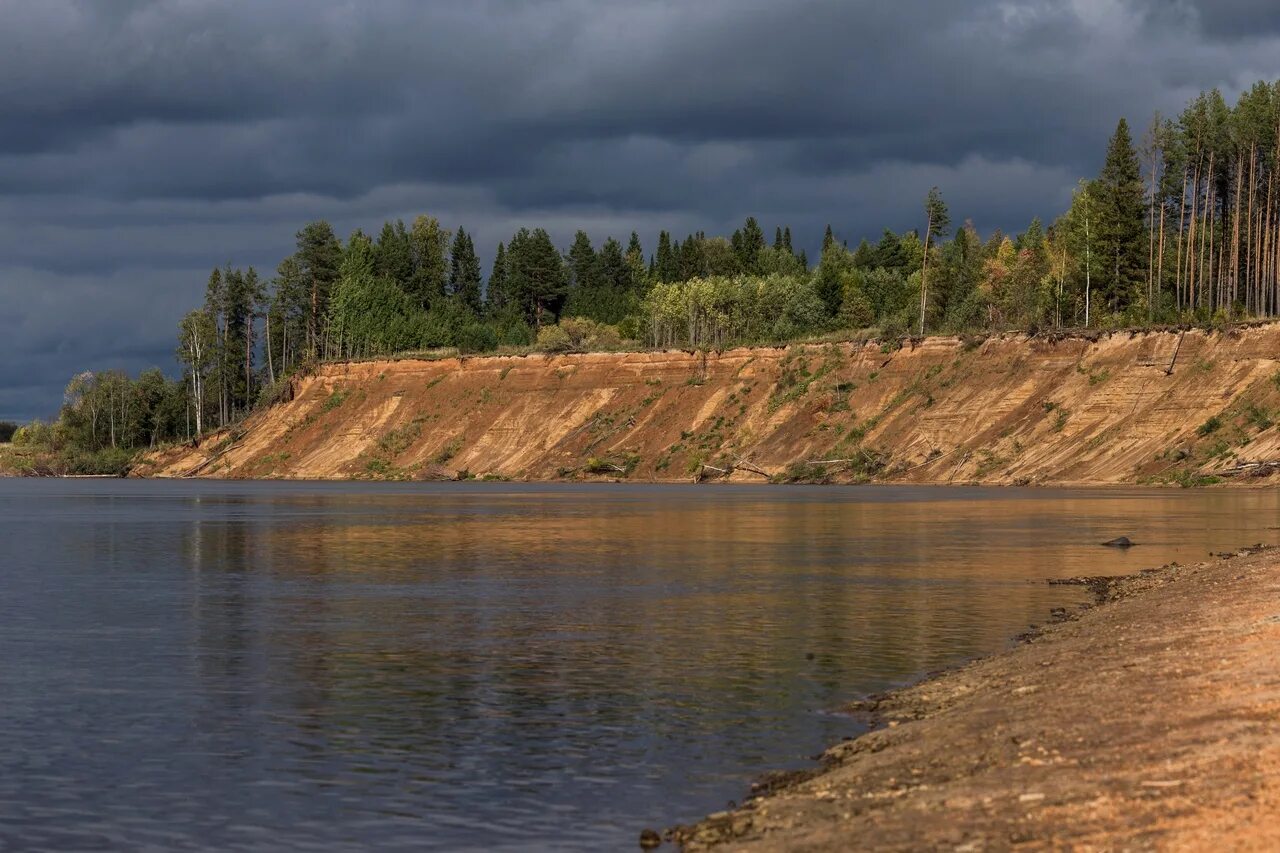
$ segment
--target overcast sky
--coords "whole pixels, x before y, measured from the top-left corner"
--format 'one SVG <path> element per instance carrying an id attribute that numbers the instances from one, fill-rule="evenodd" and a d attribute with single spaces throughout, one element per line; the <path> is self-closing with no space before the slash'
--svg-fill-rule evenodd
<path id="1" fill-rule="evenodd" d="M 341 234 L 424 212 L 474 232 L 487 269 L 494 245 L 521 225 L 546 226 L 564 246 L 579 226 L 596 238 L 638 230 L 649 252 L 659 229 L 726 233 L 751 213 L 767 228 L 786 223 L 812 255 L 827 221 L 849 242 L 919 225 L 919 205 L 929 186 L 939 185 L 957 222 L 970 217 L 981 230 L 1021 230 L 1032 216 L 1055 217 L 1077 179 L 1094 173 L 1119 115 L 1144 128 L 1154 108 L 1173 113 L 1198 90 L 1219 85 L 1232 98 L 1253 80 L 1280 77 L 1280 4 L 1247 0 L 969 0 L 844 0 L 471 0 L 467 2 L 274 0 L 0 0 L 0 419 L 54 415 L 67 379 L 79 369 L 172 369 L 176 322 L 200 298 L 209 268 L 229 262 L 271 272 L 303 222 L 327 217 Z"/>

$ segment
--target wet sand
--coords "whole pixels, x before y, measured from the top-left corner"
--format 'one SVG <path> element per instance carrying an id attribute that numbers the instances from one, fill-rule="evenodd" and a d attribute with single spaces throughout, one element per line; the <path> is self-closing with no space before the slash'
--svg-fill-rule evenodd
<path id="1" fill-rule="evenodd" d="M 761 780 L 753 799 L 737 810 L 669 831 L 668 837 L 689 849 L 810 850 L 1280 850 L 1280 548 L 1254 548 L 1187 567 L 1172 566 L 1121 579 L 1096 579 L 1091 585 L 1100 603 L 1035 632 L 1014 649 L 849 709 L 872 717 L 873 731 L 828 750 L 816 771 Z"/>

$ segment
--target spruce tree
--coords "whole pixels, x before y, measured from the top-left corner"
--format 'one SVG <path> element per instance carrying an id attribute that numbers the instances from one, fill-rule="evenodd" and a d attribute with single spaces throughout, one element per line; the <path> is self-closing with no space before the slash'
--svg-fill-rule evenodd
<path id="1" fill-rule="evenodd" d="M 571 279 L 570 284 L 570 290 L 585 290 L 594 288 L 598 285 L 597 272 L 597 255 L 589 237 L 584 231 L 580 230 L 575 233 L 574 241 L 567 255 L 568 271 Z"/>
<path id="2" fill-rule="evenodd" d="M 629 270 L 629 285 L 633 292 L 641 293 L 647 290 L 647 274 L 642 244 L 637 233 L 632 231 L 625 257 Z"/>
<path id="3" fill-rule="evenodd" d="M 870 269 L 875 267 L 877 258 L 875 250 L 864 237 L 853 254 L 853 262 L 856 267 L 860 269 Z"/>
<path id="4" fill-rule="evenodd" d="M 1094 185 L 1093 191 L 1098 208 L 1097 232 L 1099 288 L 1112 311 L 1123 311 L 1130 305 L 1145 277 L 1146 247 L 1144 240 L 1144 194 L 1138 157 L 1133 145 L 1127 122 L 1122 117 L 1109 143 L 1105 163 Z"/>
<path id="5" fill-rule="evenodd" d="M 710 274 L 706 253 L 706 241 L 704 235 L 699 234 L 690 236 L 679 246 L 676 280 L 686 280 Z"/>
<path id="6" fill-rule="evenodd" d="M 501 313 L 508 305 L 510 301 L 507 266 L 507 254 L 503 243 L 499 242 L 495 253 L 493 265 L 486 290 L 486 303 L 490 314 L 495 316 Z"/>
<path id="7" fill-rule="evenodd" d="M 741 268 L 748 274 L 754 275 L 759 273 L 759 258 L 760 252 L 766 245 L 764 234 L 755 217 L 748 217 L 740 233 L 740 243 L 734 247 L 738 251 Z"/>
<path id="8" fill-rule="evenodd" d="M 673 250 L 670 234 L 664 230 L 659 233 L 658 246 L 655 261 L 655 273 L 657 280 L 666 283 L 678 280 L 678 260 Z"/>
<path id="9" fill-rule="evenodd" d="M 470 236 L 463 228 L 459 227 L 451 249 L 451 259 L 449 293 L 462 305 L 477 315 L 481 308 L 481 274 L 480 263 Z"/>
<path id="10" fill-rule="evenodd" d="M 401 288 L 408 288 L 413 270 L 410 239 L 402 220 L 395 223 L 385 222 L 375 245 L 374 274 L 395 281 Z"/>

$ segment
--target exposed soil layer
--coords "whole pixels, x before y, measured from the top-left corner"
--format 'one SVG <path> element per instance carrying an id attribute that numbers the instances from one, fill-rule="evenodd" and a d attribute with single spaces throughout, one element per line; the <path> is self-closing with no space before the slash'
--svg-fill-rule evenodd
<path id="1" fill-rule="evenodd" d="M 135 473 L 156 476 L 409 479 L 483 476 L 535 480 L 606 478 L 665 480 L 703 479 L 1023 484 L 1196 483 L 1225 472 L 1273 476 L 1274 467 L 1240 465 L 1280 461 L 1280 432 L 1272 424 L 1280 409 L 1280 324 L 1219 331 L 1165 331 L 1041 337 L 1014 335 L 978 340 L 936 337 L 895 348 L 853 343 L 731 350 L 720 354 L 665 352 L 389 361 L 323 365 L 316 374 L 295 380 L 291 400 L 254 416 L 238 428 L 149 457 Z"/>
<path id="2" fill-rule="evenodd" d="M 1095 850 L 1280 850 L 1280 550 L 1260 547 L 1190 567 L 1173 566 L 1125 579 L 1082 579 L 1106 602 L 1041 630 L 1013 650 L 850 709 L 872 715 L 876 729 L 826 752 L 821 770 L 777 780 L 741 808 L 671 832 L 671 837 L 693 850 L 715 847 L 748 850 L 957 850 L 1062 849 Z"/>

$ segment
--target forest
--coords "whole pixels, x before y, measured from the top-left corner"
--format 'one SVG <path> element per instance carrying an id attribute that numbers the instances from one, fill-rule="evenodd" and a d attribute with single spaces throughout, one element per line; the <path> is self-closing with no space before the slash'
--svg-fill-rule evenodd
<path id="1" fill-rule="evenodd" d="M 1280 310 L 1280 83 L 1258 82 L 1231 106 L 1217 89 L 1199 95 L 1175 118 L 1156 114 L 1139 133 L 1119 120 L 1096 178 L 1079 182 L 1068 209 L 1047 225 L 1035 218 L 1021 233 L 981 232 L 970 220 L 955 227 L 942 193 L 935 187 L 922 202 L 919 228 L 850 244 L 828 225 L 814 263 L 783 223 L 770 236 L 753 216 L 728 237 L 694 233 L 680 239 L 664 231 L 649 251 L 637 233 L 598 242 L 581 230 L 563 250 L 544 228 L 522 228 L 496 248 L 486 277 L 470 233 L 429 216 L 383 224 L 375 236 L 358 230 L 343 240 L 324 220 L 306 224 L 296 235 L 295 250 L 269 275 L 228 265 L 210 272 L 203 302 L 182 319 L 176 339 L 182 377 L 172 381 L 151 370 L 134 379 L 115 372 L 81 374 L 71 381 L 58 423 L 19 428 L 14 443 L 59 448 L 73 470 L 114 470 L 131 450 L 199 436 L 280 398 L 291 375 L 322 361 L 395 355 L 659 348 L 721 349 L 736 345 L 865 337 L 891 343 L 913 335 L 986 333 L 1012 329 L 1115 328 L 1162 324 L 1219 324 L 1275 316 Z"/>

